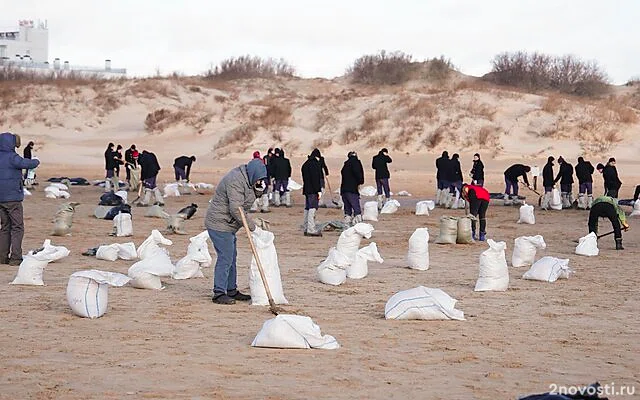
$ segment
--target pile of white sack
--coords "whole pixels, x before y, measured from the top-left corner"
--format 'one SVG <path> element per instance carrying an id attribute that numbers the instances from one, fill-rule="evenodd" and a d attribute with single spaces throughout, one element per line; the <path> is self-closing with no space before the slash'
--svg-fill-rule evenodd
<path id="1" fill-rule="evenodd" d="M 172 278 L 178 280 L 194 278 L 203 278 L 204 276 L 202 268 L 210 267 L 212 264 L 212 258 L 209 251 L 208 244 L 209 236 L 207 231 L 204 231 L 199 234 L 190 238 L 190 242 L 188 246 L 186 255 L 176 263 L 172 276 Z"/>
<path id="2" fill-rule="evenodd" d="M 457 300 L 452 298 L 446 293 L 440 289 L 421 286 L 412 289 L 402 291 L 392 296 L 387 302 L 385 306 L 385 319 L 408 320 L 465 320 L 463 312 L 455 308 Z"/>
<path id="3" fill-rule="evenodd" d="M 140 261 L 137 262 L 130 267 L 128 271 L 128 276 L 132 279 L 130 284 L 134 287 L 144 289 L 152 289 L 159 290 L 163 288 L 160 277 L 171 277 L 174 271 L 174 267 L 169 256 L 168 251 L 159 245 L 167 246 L 172 245 L 172 241 L 164 238 L 158 230 L 153 230 L 151 234 L 137 249 L 137 254 Z"/>
<path id="4" fill-rule="evenodd" d="M 472 230 L 472 220 L 473 216 L 467 216 L 458 218 L 449 216 L 442 216 L 440 219 L 440 230 L 439 235 L 435 242 L 438 244 L 469 244 L 473 243 Z"/>

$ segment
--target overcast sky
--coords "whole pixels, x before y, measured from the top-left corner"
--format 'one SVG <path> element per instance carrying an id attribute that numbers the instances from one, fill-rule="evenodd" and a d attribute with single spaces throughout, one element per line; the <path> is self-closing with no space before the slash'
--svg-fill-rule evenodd
<path id="1" fill-rule="evenodd" d="M 126 67 L 131 75 L 153 75 L 158 68 L 163 74 L 178 71 L 188 74 L 200 73 L 224 58 L 245 54 L 288 59 L 303 77 L 331 77 L 342 75 L 346 67 L 357 57 L 383 49 L 405 51 L 417 59 L 445 55 L 465 74 L 481 75 L 489 71 L 491 58 L 499 52 L 522 50 L 559 54 L 571 53 L 588 60 L 597 60 L 615 83 L 623 83 L 631 77 L 640 76 L 640 1 L 636 0 L 386 0 L 269 0 L 58 0 L 0 0 L 0 26 L 14 23 L 19 19 L 47 19 L 50 32 L 50 59 L 57 57 L 75 64 L 100 66 L 106 58 L 112 59 L 113 67 Z"/>

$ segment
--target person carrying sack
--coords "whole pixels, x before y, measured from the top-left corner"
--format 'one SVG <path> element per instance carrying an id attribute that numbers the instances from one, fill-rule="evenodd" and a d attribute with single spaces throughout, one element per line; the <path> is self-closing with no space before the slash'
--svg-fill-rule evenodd
<path id="1" fill-rule="evenodd" d="M 490 195 L 487 190 L 480 186 L 467 184 L 463 184 L 462 189 L 462 196 L 469 204 L 470 212 L 475 218 L 472 219 L 472 236 L 473 240 L 486 241 L 486 214 L 490 200 Z M 476 219 L 479 219 L 479 238 L 476 237 Z"/>

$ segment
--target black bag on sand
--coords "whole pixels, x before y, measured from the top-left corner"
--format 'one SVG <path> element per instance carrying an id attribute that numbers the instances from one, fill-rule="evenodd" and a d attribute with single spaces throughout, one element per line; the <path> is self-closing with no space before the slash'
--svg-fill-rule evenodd
<path id="1" fill-rule="evenodd" d="M 104 218 L 106 220 L 112 220 L 120 213 L 124 213 L 131 214 L 131 206 L 127 204 L 123 204 L 119 206 L 115 206 L 108 211 Z"/>
<path id="2" fill-rule="evenodd" d="M 119 196 L 114 193 L 114 191 L 110 191 L 101 195 L 99 204 L 97 205 L 114 206 L 119 206 L 123 204 L 123 199 Z"/>
<path id="3" fill-rule="evenodd" d="M 517 400 L 608 400 L 608 397 L 599 397 L 599 394 L 602 392 L 601 385 L 597 382 L 584 388 L 577 393 L 573 394 L 554 394 L 548 393 L 532 395 L 521 397 Z"/>
<path id="4" fill-rule="evenodd" d="M 194 203 L 193 203 L 189 206 L 185 207 L 178 211 L 178 214 L 182 214 L 186 216 L 186 219 L 190 219 L 196 212 L 198 207 L 198 205 Z"/>

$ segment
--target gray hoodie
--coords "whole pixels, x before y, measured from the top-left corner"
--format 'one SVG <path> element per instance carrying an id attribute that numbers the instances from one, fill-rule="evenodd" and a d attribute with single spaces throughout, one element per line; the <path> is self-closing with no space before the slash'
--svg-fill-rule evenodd
<path id="1" fill-rule="evenodd" d="M 205 227 L 212 230 L 224 232 L 229 232 L 236 233 L 242 226 L 242 222 L 238 207 L 242 207 L 245 211 L 249 210 L 256 198 L 253 186 L 259 180 L 267 177 L 266 168 L 261 160 L 255 159 L 245 165 L 242 165 L 233 169 L 225 175 L 219 183 L 209 205 L 205 219 Z M 255 230 L 255 225 L 251 218 L 246 218 L 251 231 Z"/>

